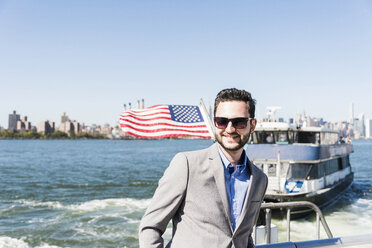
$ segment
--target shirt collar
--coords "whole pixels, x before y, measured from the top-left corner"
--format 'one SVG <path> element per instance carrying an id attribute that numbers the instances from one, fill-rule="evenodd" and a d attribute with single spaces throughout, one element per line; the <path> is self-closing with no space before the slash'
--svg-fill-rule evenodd
<path id="1" fill-rule="evenodd" d="M 222 151 L 219 144 L 218 146 L 217 144 L 219 154 L 221 158 L 223 164 L 226 169 L 228 168 L 228 167 L 231 163 L 226 157 Z M 244 149 L 243 148 L 242 156 L 244 156 L 244 159 L 242 164 L 237 164 L 237 168 L 239 166 L 242 166 L 242 169 L 244 169 L 246 165 L 247 161 L 247 157 Z"/>

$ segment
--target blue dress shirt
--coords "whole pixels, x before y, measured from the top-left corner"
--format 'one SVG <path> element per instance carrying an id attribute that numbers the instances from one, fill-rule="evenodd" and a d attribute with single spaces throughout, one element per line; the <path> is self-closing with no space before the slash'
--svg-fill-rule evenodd
<path id="1" fill-rule="evenodd" d="M 226 157 L 220 149 L 220 147 L 218 147 L 219 152 L 224 168 L 226 188 L 229 201 L 231 219 L 233 230 L 235 230 L 238 221 L 240 217 L 245 198 L 248 188 L 250 177 L 250 173 L 246 166 L 247 162 L 247 157 L 244 150 L 242 156 L 244 156 L 243 163 L 236 165 L 236 169 L 234 172 L 234 166 L 230 163 Z"/>

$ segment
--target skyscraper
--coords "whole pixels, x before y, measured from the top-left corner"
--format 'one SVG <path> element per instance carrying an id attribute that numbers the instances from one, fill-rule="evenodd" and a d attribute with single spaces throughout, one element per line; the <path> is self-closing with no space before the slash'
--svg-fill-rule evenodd
<path id="1" fill-rule="evenodd" d="M 354 122 L 354 105 L 352 102 L 350 105 L 350 122 L 353 126 Z"/>
<path id="2" fill-rule="evenodd" d="M 365 126 L 366 139 L 367 138 L 372 138 L 372 119 L 366 119 Z"/>
<path id="3" fill-rule="evenodd" d="M 359 118 L 354 119 L 354 134 L 356 138 L 365 137 L 365 120 L 364 115 L 362 112 L 359 117 Z"/>
<path id="4" fill-rule="evenodd" d="M 13 132 L 17 130 L 17 121 L 18 121 L 22 120 L 20 119 L 20 115 L 16 114 L 16 111 L 13 111 L 13 114 L 10 114 L 9 117 L 8 126 L 8 130 L 14 131 Z"/>

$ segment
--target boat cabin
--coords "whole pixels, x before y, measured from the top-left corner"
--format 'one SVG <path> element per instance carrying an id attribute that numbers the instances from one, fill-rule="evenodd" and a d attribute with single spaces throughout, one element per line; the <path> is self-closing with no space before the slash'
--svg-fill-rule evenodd
<path id="1" fill-rule="evenodd" d="M 337 131 L 323 128 L 315 127 L 305 127 L 299 128 L 291 127 L 285 123 L 275 123 L 270 122 L 266 123 L 258 123 L 256 128 L 251 138 L 249 143 L 258 144 L 317 144 L 321 145 L 330 144 L 334 144 L 338 142 L 339 136 Z"/>

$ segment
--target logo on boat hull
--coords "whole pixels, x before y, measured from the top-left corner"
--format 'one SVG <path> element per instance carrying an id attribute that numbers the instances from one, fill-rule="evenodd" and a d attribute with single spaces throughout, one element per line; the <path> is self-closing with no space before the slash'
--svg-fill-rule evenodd
<path id="1" fill-rule="evenodd" d="M 303 181 L 300 181 L 292 180 L 290 181 L 286 181 L 285 185 L 285 189 L 287 193 L 299 193 L 303 184 Z"/>

